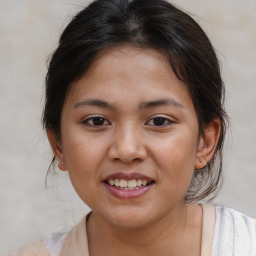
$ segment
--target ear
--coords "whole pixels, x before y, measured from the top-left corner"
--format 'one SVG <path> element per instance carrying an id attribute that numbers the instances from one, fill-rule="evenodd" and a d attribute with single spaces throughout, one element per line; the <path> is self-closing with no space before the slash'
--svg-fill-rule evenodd
<path id="1" fill-rule="evenodd" d="M 50 143 L 51 147 L 56 159 L 59 161 L 58 166 L 60 170 L 65 171 L 67 170 L 64 159 L 64 155 L 63 150 L 61 144 L 57 139 L 55 134 L 52 129 L 48 128 L 47 131 L 47 136 Z"/>
<path id="2" fill-rule="evenodd" d="M 200 169 L 206 166 L 209 161 L 211 160 L 214 155 L 215 150 L 218 142 L 221 128 L 219 119 L 215 119 L 212 121 L 204 127 L 204 135 L 200 137 L 198 145 L 197 155 L 196 156 L 195 169 Z"/>

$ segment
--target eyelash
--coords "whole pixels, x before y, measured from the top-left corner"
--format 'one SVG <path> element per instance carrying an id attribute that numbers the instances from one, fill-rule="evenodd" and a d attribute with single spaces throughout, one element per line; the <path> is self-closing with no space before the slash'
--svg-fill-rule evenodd
<path id="1" fill-rule="evenodd" d="M 105 122 L 109 123 L 107 125 L 110 125 L 110 122 L 105 119 L 104 117 L 100 116 L 91 116 L 89 117 L 82 122 L 83 124 L 93 127 L 99 127 L 106 126 L 106 123 L 104 126 L 104 124 L 102 125 L 96 125 L 92 123 L 91 125 L 89 122 L 92 121 L 92 122 L 97 120 L 98 118 L 98 121 L 103 121 L 105 123 Z"/>
<path id="2" fill-rule="evenodd" d="M 89 117 L 82 122 L 84 124 L 93 127 L 99 127 L 106 126 L 111 124 L 108 120 L 101 116 L 93 116 Z M 157 116 L 150 119 L 150 120 L 146 122 L 146 126 L 147 125 L 151 122 L 157 121 L 161 123 L 160 125 L 156 125 L 155 123 L 149 125 L 152 126 L 161 127 L 173 124 L 174 122 L 171 120 L 165 117 L 159 116 Z M 94 121 L 98 121 L 103 122 L 103 123 L 104 124 L 98 124 L 93 123 Z M 107 124 L 105 124 L 104 123 L 106 123 L 107 121 Z M 89 122 L 91 121 L 92 123 Z M 163 122 L 165 123 L 162 123 Z"/>
<path id="3" fill-rule="evenodd" d="M 174 122 L 171 120 L 165 117 L 159 116 L 158 116 L 151 118 L 147 123 L 147 124 L 152 121 L 152 122 L 156 121 L 160 121 L 162 123 L 163 120 L 164 122 L 164 124 L 162 125 L 157 125 L 153 124 L 152 126 L 161 127 L 173 124 Z M 167 121 L 167 125 L 166 123 Z"/>

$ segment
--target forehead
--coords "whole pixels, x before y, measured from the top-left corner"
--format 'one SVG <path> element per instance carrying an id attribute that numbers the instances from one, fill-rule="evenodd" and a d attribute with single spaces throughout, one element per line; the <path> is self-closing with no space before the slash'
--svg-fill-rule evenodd
<path id="1" fill-rule="evenodd" d="M 72 84 L 68 99 L 79 100 L 83 97 L 103 98 L 104 100 L 113 101 L 118 99 L 122 99 L 129 102 L 155 100 L 155 98 L 166 98 L 168 95 L 183 101 L 190 106 L 192 102 L 186 86 L 175 75 L 165 55 L 159 51 L 153 49 L 141 48 L 129 46 L 123 46 L 102 51 L 84 75 L 80 80 Z"/>
<path id="2" fill-rule="evenodd" d="M 114 73 L 116 78 L 120 77 L 120 76 L 129 78 L 133 77 L 133 78 L 144 75 L 150 76 L 150 75 L 154 76 L 156 71 L 159 76 L 166 77 L 167 73 L 171 77 L 173 74 L 172 69 L 167 59 L 164 54 L 159 51 L 149 48 L 142 48 L 126 45 L 122 46 L 104 50 L 100 52 L 96 59 L 92 64 L 85 76 L 89 76 L 90 74 L 94 74 L 98 79 L 102 77 L 98 75 L 104 75 L 104 79 L 112 79 Z"/>

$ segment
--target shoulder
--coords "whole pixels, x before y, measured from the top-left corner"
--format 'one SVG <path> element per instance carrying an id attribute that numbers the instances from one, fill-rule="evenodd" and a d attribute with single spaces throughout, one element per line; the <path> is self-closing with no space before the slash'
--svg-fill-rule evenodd
<path id="1" fill-rule="evenodd" d="M 226 224 L 226 225 L 230 224 L 234 229 L 242 228 L 243 229 L 245 228 L 251 230 L 252 232 L 255 231 L 256 227 L 256 220 L 250 217 L 245 214 L 233 209 L 222 206 L 215 206 L 216 214 L 216 224 L 221 225 Z"/>
<path id="2" fill-rule="evenodd" d="M 68 232 L 69 231 L 64 231 L 66 232 L 57 232 L 52 234 L 44 241 L 34 241 L 29 243 L 17 251 L 11 254 L 8 255 L 10 256 L 46 256 L 59 255 L 60 252 L 62 248 L 63 243 Z"/>
<path id="3" fill-rule="evenodd" d="M 75 226 L 70 229 L 59 232 L 56 232 L 50 235 L 50 237 L 44 241 L 40 242 L 32 242 L 28 244 L 16 252 L 8 255 L 11 256 L 61 256 L 78 255 L 89 256 L 88 248 L 86 230 L 86 223 L 87 219 L 90 214 L 89 213 Z"/>
<path id="4" fill-rule="evenodd" d="M 49 255 L 46 249 L 46 241 L 38 242 L 40 241 L 35 241 L 28 244 L 19 250 L 11 254 L 8 255 L 11 256 L 49 256 Z"/>
<path id="5" fill-rule="evenodd" d="M 47 239 L 45 247 L 46 247 L 47 251 L 50 256 L 54 256 L 58 255 L 59 256 L 80 255 L 87 256 L 89 255 L 87 242 L 86 225 L 87 218 L 91 214 L 89 213 L 75 226 L 68 230 L 66 230 L 61 232 L 57 232 L 53 234 Z"/>
<path id="6" fill-rule="evenodd" d="M 214 234 L 213 247 L 213 251 L 215 251 L 217 255 L 230 255 L 226 254 L 231 252 L 235 255 L 256 255 L 256 228 L 254 219 L 240 212 L 233 209 L 221 206 L 215 206 L 216 213 Z"/>

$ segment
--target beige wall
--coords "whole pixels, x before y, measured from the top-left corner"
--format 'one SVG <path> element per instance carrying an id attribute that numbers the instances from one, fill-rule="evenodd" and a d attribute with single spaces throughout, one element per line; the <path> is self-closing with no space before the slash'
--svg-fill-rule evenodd
<path id="1" fill-rule="evenodd" d="M 0 175 L 0 255 L 3 255 L 30 240 L 46 238 L 48 234 L 61 227 L 72 225 L 79 220 L 86 208 L 79 200 L 73 191 L 66 175 L 59 175 L 55 180 L 54 189 L 44 190 L 44 179 L 50 160 L 50 151 L 40 124 L 40 120 L 43 103 L 43 87 L 47 58 L 56 45 L 57 39 L 64 26 L 70 19 L 73 13 L 86 5 L 86 1 L 72 0 L 0 0 Z M 175 0 L 177 4 L 195 15 L 195 19 L 204 27 L 218 51 L 222 64 L 227 90 L 226 106 L 231 118 L 232 137 L 230 132 L 225 158 L 225 179 L 223 191 L 217 201 L 256 217 L 256 148 L 256 39 L 256 0 Z"/>

